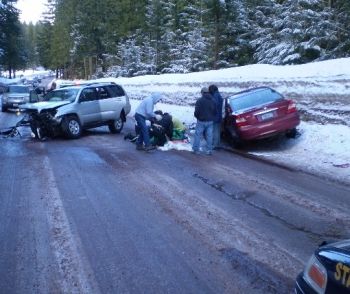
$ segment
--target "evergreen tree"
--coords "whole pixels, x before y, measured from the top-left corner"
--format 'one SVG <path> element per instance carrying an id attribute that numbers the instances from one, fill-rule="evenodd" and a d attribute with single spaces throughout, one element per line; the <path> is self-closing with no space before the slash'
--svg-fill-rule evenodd
<path id="1" fill-rule="evenodd" d="M 249 21 L 249 8 L 240 1 L 232 0 L 226 0 L 224 8 L 223 22 L 226 24 L 222 29 L 220 43 L 221 44 L 219 54 L 218 62 L 218 67 L 230 67 L 236 65 L 243 65 L 253 62 L 253 54 L 254 52 L 249 42 L 253 37 L 253 31 L 251 23 Z"/>
<path id="2" fill-rule="evenodd" d="M 204 32 L 205 30 L 203 26 L 203 13 L 202 15 L 203 5 L 198 5 L 198 1 L 188 1 L 181 13 L 181 19 L 179 25 L 181 32 L 182 43 L 181 44 L 180 50 L 183 60 L 183 65 L 187 71 L 200 71 L 204 70 L 209 69 L 208 60 L 209 59 L 208 55 L 209 39 L 205 36 Z"/>
<path id="3" fill-rule="evenodd" d="M 24 41 L 23 34 L 19 20 L 19 13 L 18 9 L 14 5 L 15 1 L 8 1 L 1 1 L 0 8 L 0 37 L 1 35 L 0 43 L 0 63 L 4 70 L 8 71 L 9 78 L 15 77 L 15 71 L 18 69 L 24 69 L 27 60 L 24 48 Z"/>
<path id="4" fill-rule="evenodd" d="M 332 44 L 334 49 L 330 52 L 325 54 L 325 59 L 340 57 L 345 57 L 349 56 L 350 50 L 350 33 L 348 29 L 350 26 L 350 2 L 347 0 L 339 0 L 335 1 L 330 1 L 330 11 L 332 15 L 329 25 L 330 24 L 335 32 Z"/>
<path id="5" fill-rule="evenodd" d="M 261 63 L 284 64 L 309 62 L 315 60 L 324 58 L 325 52 L 332 49 L 334 41 L 334 26 L 330 23 L 331 14 L 324 9 L 324 2 L 320 0 L 286 0 L 281 4 L 274 4 L 271 2 L 270 8 L 264 11 L 270 12 L 255 22 L 257 25 L 262 24 L 258 31 L 257 36 L 252 42 L 256 49 L 255 58 Z"/>
<path id="6" fill-rule="evenodd" d="M 31 22 L 28 24 L 24 23 L 23 25 L 22 23 L 22 29 L 24 33 L 25 46 L 27 54 L 28 59 L 27 66 L 34 68 L 38 66 L 39 65 L 39 61 L 37 49 L 37 41 L 36 26 L 31 23 Z"/>
<path id="7" fill-rule="evenodd" d="M 118 75 L 134 76 L 147 73 L 184 72 L 197 71 L 248 64 L 257 62 L 279 64 L 302 63 L 317 60 L 349 56 L 350 43 L 347 28 L 350 24 L 350 2 L 346 0 L 327 1 L 321 0 L 158 0 L 85 0 L 48 0 L 48 8 L 44 20 L 33 28 L 29 26 L 25 27 L 29 64 L 33 65 L 37 51 L 40 64 L 69 76 L 87 77 L 94 71 L 105 72 L 109 66 L 118 66 Z M 6 42 L 0 38 L 0 55 L 4 56 Z M 0 22 L 4 23 L 4 5 L 1 1 Z M 25 60 L 27 50 L 24 50 L 21 59 Z M 38 36 L 35 45 L 35 32 Z M 1 26 L 0 31 L 6 30 Z"/>

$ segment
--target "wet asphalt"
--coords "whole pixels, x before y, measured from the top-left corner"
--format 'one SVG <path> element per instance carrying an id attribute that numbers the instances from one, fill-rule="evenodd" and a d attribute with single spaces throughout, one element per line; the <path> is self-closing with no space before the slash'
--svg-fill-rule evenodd
<path id="1" fill-rule="evenodd" d="M 84 132 L 83 137 L 77 140 L 51 139 L 41 142 L 31 138 L 28 128 L 19 129 L 23 137 L 0 138 L 0 293 L 292 293 L 295 277 L 302 269 L 316 246 L 324 240 L 336 240 L 349 237 L 350 219 L 349 186 L 298 171 L 277 166 L 224 150 L 216 151 L 212 156 L 196 155 L 186 151 L 137 151 L 134 144 L 122 138 L 128 131 L 132 131 L 132 122 L 130 118 L 122 134 L 110 134 L 105 127 Z M 9 127 L 18 120 L 15 113 L 0 113 L 0 127 Z"/>

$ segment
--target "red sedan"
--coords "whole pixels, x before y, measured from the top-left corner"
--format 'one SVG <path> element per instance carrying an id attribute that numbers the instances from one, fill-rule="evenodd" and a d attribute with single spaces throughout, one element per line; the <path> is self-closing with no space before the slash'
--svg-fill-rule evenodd
<path id="1" fill-rule="evenodd" d="M 225 137 L 235 145 L 245 141 L 257 140 L 274 136 L 284 133 L 289 137 L 294 137 L 296 134 L 296 128 L 300 122 L 300 117 L 294 101 L 283 97 L 283 95 L 268 87 L 259 87 L 257 88 L 249 89 L 235 94 L 225 99 L 225 114 L 223 122 L 223 129 Z"/>

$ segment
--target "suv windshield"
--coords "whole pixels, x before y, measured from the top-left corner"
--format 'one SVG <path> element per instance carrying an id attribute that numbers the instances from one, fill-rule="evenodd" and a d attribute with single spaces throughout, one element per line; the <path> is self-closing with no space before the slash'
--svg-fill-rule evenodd
<path id="1" fill-rule="evenodd" d="M 30 92 L 29 87 L 21 86 L 9 86 L 8 91 L 10 93 L 28 93 Z"/>
<path id="2" fill-rule="evenodd" d="M 64 89 L 66 88 L 62 89 L 56 90 L 50 92 L 45 95 L 44 100 L 47 101 L 68 101 L 73 102 L 76 98 L 77 95 L 79 91 L 79 89 Z"/>
<path id="3" fill-rule="evenodd" d="M 231 109 L 235 112 L 256 107 L 265 104 L 277 101 L 278 100 L 283 99 L 283 96 L 277 92 L 271 89 L 267 88 L 263 88 L 256 91 L 239 93 L 228 98 Z"/>

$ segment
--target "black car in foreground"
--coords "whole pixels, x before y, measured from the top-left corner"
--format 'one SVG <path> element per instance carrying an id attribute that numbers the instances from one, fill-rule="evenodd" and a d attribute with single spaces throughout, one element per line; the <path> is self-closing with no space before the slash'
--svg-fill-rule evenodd
<path id="1" fill-rule="evenodd" d="M 298 275 L 295 287 L 295 293 L 316 294 L 341 294 L 350 293 L 350 239 L 334 243 L 323 244 L 317 249 L 308 262 L 303 272 Z"/>

